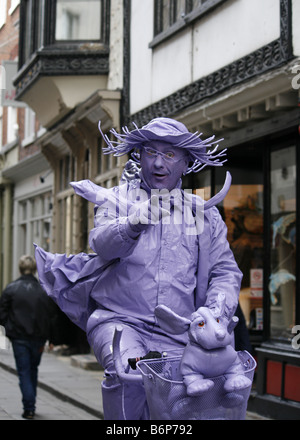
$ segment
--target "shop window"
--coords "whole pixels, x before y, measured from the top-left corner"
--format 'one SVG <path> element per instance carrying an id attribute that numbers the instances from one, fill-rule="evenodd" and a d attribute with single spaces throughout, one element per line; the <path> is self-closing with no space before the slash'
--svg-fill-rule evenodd
<path id="1" fill-rule="evenodd" d="M 48 252 L 50 248 L 51 220 L 52 214 L 52 197 L 50 192 L 18 202 L 18 223 L 19 227 L 18 238 L 18 246 L 20 254 L 32 253 L 33 251 L 32 243 L 37 243 Z"/>
<path id="2" fill-rule="evenodd" d="M 217 206 L 226 224 L 228 231 L 228 239 L 238 265 L 243 273 L 243 277 L 239 300 L 251 336 L 254 340 L 261 337 L 263 326 L 263 259 L 264 251 L 263 247 L 264 237 L 263 233 L 264 203 L 263 148 L 251 144 L 243 147 L 233 147 L 227 150 L 227 161 L 224 167 L 208 168 L 196 174 L 191 173 L 183 178 L 183 189 L 192 188 L 194 193 L 207 200 L 220 190 L 224 184 L 226 171 L 230 171 L 232 178 L 232 185 L 224 201 Z"/>
<path id="3" fill-rule="evenodd" d="M 211 169 L 207 168 L 198 173 L 192 173 L 182 177 L 182 189 L 192 189 L 194 194 L 196 194 L 205 200 L 211 198 L 212 191 L 211 186 Z"/>
<path id="4" fill-rule="evenodd" d="M 70 189 L 70 187 L 69 183 L 74 180 L 75 180 L 75 160 L 74 156 L 67 155 L 59 161 L 59 190 L 61 191 L 66 189 Z"/>
<path id="5" fill-rule="evenodd" d="M 242 146 L 244 147 L 230 148 L 227 153 L 228 161 L 224 167 L 215 170 L 215 192 L 219 191 L 224 183 L 226 170 L 230 171 L 232 178 L 232 185 L 224 201 L 218 207 L 228 229 L 228 240 L 238 265 L 243 274 L 239 300 L 250 334 L 259 335 L 263 329 L 263 219 L 264 213 L 263 194 L 264 190 L 263 179 L 263 159 L 261 149 L 254 145 Z"/>
<path id="6" fill-rule="evenodd" d="M 69 254 L 88 250 L 88 210 L 89 206 L 88 202 L 83 199 L 82 200 L 72 191 L 64 191 L 57 195 L 57 215 L 58 221 L 55 230 L 55 247 L 59 253 L 60 252 Z"/>
<path id="7" fill-rule="evenodd" d="M 59 220 L 58 237 L 58 242 L 57 247 L 59 252 L 72 253 L 75 246 L 75 242 L 73 241 L 77 238 L 74 235 L 74 224 L 77 220 L 74 214 L 74 194 L 67 196 L 58 201 Z"/>
<path id="8" fill-rule="evenodd" d="M 270 308 L 271 336 L 274 338 L 290 337 L 292 328 L 295 324 L 295 318 L 294 313 L 295 309 L 296 269 L 296 146 L 291 146 L 288 148 L 278 150 L 271 152 L 271 192 L 270 196 L 271 214 L 271 261 L 269 289 L 271 307 Z"/>

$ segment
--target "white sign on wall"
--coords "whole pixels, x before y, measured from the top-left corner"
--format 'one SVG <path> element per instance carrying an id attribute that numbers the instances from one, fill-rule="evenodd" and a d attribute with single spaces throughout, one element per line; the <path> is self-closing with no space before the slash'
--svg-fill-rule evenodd
<path id="1" fill-rule="evenodd" d="M 16 94 L 16 90 L 13 84 L 13 80 L 17 73 L 18 68 L 17 61 L 9 61 L 7 60 L 2 62 L 0 73 L 1 77 L 1 105 L 4 107 L 24 107 L 27 105 L 22 102 L 15 99 Z"/>

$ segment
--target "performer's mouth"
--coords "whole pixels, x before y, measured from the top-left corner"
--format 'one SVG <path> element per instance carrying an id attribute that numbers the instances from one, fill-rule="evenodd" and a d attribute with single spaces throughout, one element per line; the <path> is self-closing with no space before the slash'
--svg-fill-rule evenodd
<path id="1" fill-rule="evenodd" d="M 165 178 L 166 176 L 167 178 L 167 174 L 161 173 L 154 173 L 155 178 L 160 180 Z"/>

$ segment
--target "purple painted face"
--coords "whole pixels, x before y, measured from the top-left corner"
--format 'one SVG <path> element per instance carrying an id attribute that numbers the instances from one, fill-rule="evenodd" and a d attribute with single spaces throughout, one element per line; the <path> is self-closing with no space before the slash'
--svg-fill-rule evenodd
<path id="1" fill-rule="evenodd" d="M 188 164 L 188 159 L 186 153 L 179 148 L 175 147 L 168 143 L 159 141 L 151 141 L 145 145 L 145 147 L 141 148 L 141 159 L 140 161 L 144 178 L 149 187 L 153 189 L 167 189 L 170 191 L 175 188 L 183 173 L 187 170 Z"/>

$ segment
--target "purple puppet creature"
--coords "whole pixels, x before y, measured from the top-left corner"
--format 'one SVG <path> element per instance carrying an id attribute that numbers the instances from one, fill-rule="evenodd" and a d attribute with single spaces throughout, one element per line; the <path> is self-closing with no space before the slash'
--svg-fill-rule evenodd
<path id="1" fill-rule="evenodd" d="M 222 321 L 223 311 L 225 303 L 225 294 L 219 294 L 218 299 L 218 306 L 212 311 L 206 307 L 201 307 L 191 315 L 190 319 L 179 316 L 165 306 L 156 306 L 155 313 L 160 327 L 171 333 L 183 333 L 188 331 L 189 337 L 189 341 L 184 350 L 180 365 L 180 370 L 189 396 L 198 396 L 210 390 L 215 385 L 211 378 L 223 375 L 226 380 L 224 385 L 224 389 L 226 393 L 242 390 L 251 386 L 252 382 L 245 374 L 245 370 L 237 353 L 232 346 L 232 332 L 239 319 L 234 316 L 229 323 L 225 321 L 226 327 Z"/>
<path id="2" fill-rule="evenodd" d="M 188 333 L 176 334 L 161 329 L 154 312 L 157 305 L 162 305 L 171 309 L 177 314 L 187 319 L 200 308 L 213 311 L 217 306 L 218 294 L 225 293 L 226 299 L 222 319 L 229 323 L 237 307 L 242 274 L 238 268 L 227 240 L 227 229 L 215 205 L 223 200 L 230 186 L 231 179 L 228 172 L 223 190 L 207 202 L 190 192 L 183 191 L 181 187 L 181 175 L 199 171 L 208 165 L 223 166 L 225 151 L 218 152 L 214 137 L 202 141 L 199 133 L 190 133 L 183 123 L 168 118 L 156 118 L 140 129 L 136 125 L 132 132 L 124 126 L 122 134 L 110 130 L 117 140 L 112 141 L 100 131 L 107 145 L 105 153 L 120 156 L 131 152 L 133 160 L 128 162 L 119 186 L 107 190 L 87 180 L 71 183 L 76 193 L 95 204 L 94 227 L 89 234 L 89 243 L 94 254 L 63 255 L 47 253 L 37 246 L 36 253 L 40 281 L 44 288 L 70 319 L 86 331 L 89 342 L 99 362 L 105 369 L 105 378 L 102 384 L 104 415 L 106 419 L 143 419 L 149 416 L 143 384 L 137 383 L 124 384 L 120 382 L 113 363 L 112 342 L 116 327 L 122 325 L 123 330 L 120 351 L 125 369 L 128 359 L 146 355 L 150 351 L 167 351 L 171 349 L 184 348 L 188 342 Z"/>

